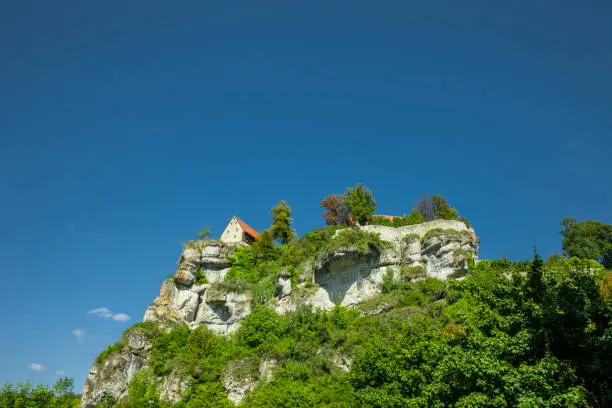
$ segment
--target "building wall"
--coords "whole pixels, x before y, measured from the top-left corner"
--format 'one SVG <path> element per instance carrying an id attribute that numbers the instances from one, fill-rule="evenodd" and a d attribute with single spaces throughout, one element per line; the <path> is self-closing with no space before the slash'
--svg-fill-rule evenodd
<path id="1" fill-rule="evenodd" d="M 224 242 L 230 243 L 243 242 L 243 236 L 244 232 L 235 217 L 231 219 L 231 220 L 221 235 L 220 240 Z"/>

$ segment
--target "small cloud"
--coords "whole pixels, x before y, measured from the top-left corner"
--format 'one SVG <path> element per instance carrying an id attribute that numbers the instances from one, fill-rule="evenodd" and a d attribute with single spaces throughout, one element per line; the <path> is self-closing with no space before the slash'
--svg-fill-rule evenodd
<path id="1" fill-rule="evenodd" d="M 43 366 L 43 365 L 36 363 L 32 363 L 27 366 L 31 369 L 30 370 L 37 372 L 42 372 L 46 371 L 46 367 Z"/>
<path id="2" fill-rule="evenodd" d="M 119 313 L 113 314 L 110 310 L 110 309 L 104 307 L 102 308 L 97 308 L 89 311 L 88 314 L 93 314 L 102 317 L 106 319 L 111 319 L 115 321 L 124 322 L 130 319 L 130 316 L 124 313 Z"/>
<path id="3" fill-rule="evenodd" d="M 85 331 L 77 328 L 77 329 L 72 330 L 72 332 L 77 338 L 80 342 L 82 340 L 85 334 Z"/>
<path id="4" fill-rule="evenodd" d="M 88 311 L 88 314 L 92 314 L 97 315 L 104 318 L 110 318 L 113 316 L 112 315 L 111 311 L 107 308 L 103 307 L 104 308 L 98 308 Z"/>
<path id="5" fill-rule="evenodd" d="M 118 313 L 112 316 L 113 320 L 118 321 L 124 322 L 130 319 L 130 316 L 124 313 Z"/>
<path id="6" fill-rule="evenodd" d="M 55 375 L 58 376 L 64 376 L 65 374 L 65 372 L 61 370 L 59 370 L 55 372 Z"/>

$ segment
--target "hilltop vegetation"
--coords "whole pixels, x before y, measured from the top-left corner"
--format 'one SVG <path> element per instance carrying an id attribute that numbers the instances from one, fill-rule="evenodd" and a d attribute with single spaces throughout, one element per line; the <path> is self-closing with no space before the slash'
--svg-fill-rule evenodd
<path id="1" fill-rule="evenodd" d="M 221 382 L 231 361 L 232 375 L 258 384 L 242 403 L 244 407 L 568 407 L 603 406 L 612 400 L 612 369 L 609 356 L 612 351 L 612 301 L 603 291 L 609 275 L 597 262 L 575 258 L 552 257 L 545 262 L 536 255 L 532 261 L 512 262 L 506 259 L 480 262 L 473 266 L 465 280 L 440 281 L 430 278 L 414 282 L 392 282 L 382 295 L 353 309 L 337 307 L 328 312 L 303 307 L 282 317 L 264 306 L 258 306 L 231 337 L 215 336 L 204 325 L 192 330 L 182 326 L 167 333 L 153 329 L 154 350 L 149 367 L 135 378 L 129 388 L 129 399 L 120 403 L 122 407 L 169 406 L 158 398 L 154 379 L 180 366 L 193 380 L 183 399 L 174 407 L 232 407 Z M 264 379 L 259 368 L 266 363 L 274 367 L 272 378 Z"/>
<path id="2" fill-rule="evenodd" d="M 246 394 L 239 407 L 399 408 L 404 407 L 600 407 L 612 404 L 612 272 L 607 270 L 612 244 L 610 225 L 589 221 L 563 220 L 563 255 L 556 254 L 543 261 L 536 252 L 533 259 L 519 262 L 503 259 L 476 262 L 471 252 L 454 254 L 466 259 L 468 272 L 464 280 L 426 278 L 424 266 L 405 264 L 397 276 L 390 269 L 382 285 L 382 293 L 351 308 L 337 306 L 327 311 L 304 306 L 282 316 L 270 308 L 279 273 L 298 284 L 303 265 L 339 249 L 349 248 L 358 254 L 383 251 L 389 244 L 380 235 L 349 226 L 375 224 L 399 227 L 439 219 L 459 220 L 469 224 L 442 196 L 433 195 L 420 201 L 407 216 L 390 218 L 374 216 L 376 205 L 372 192 L 359 184 L 342 195 L 330 195 L 321 202 L 327 226 L 296 238 L 290 206 L 284 200 L 271 210 L 272 224 L 252 245 L 236 249 L 229 260 L 232 265 L 224 280 L 210 284 L 210 291 L 250 292 L 252 310 L 235 333 L 227 336 L 214 335 L 204 324 L 192 329 L 179 325 L 168 332 L 153 322 L 138 323 L 125 332 L 122 340 L 104 350 L 95 362 L 100 365 L 126 347 L 127 334 L 137 330 L 153 344 L 146 368 L 138 372 L 128 386 L 128 397 L 119 401 L 108 396 L 97 407 L 150 408 L 234 407 L 227 394 L 242 389 Z M 53 391 L 8 385 L 0 392 L 0 407 L 75 407 L 77 398 L 67 387 Z M 160 381 L 178 372 L 188 381 L 181 400 L 171 405 L 160 396 Z M 422 239 L 435 240 L 441 235 L 474 233 L 467 231 L 431 229 Z M 312 284 L 303 279 L 297 291 L 313 290 Z M 212 232 L 205 226 L 198 236 L 208 238 Z M 405 240 L 421 237 L 408 235 Z"/>

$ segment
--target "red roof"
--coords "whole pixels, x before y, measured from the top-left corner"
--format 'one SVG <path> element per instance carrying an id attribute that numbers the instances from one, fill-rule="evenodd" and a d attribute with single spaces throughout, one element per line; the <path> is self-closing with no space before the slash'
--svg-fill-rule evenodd
<path id="1" fill-rule="evenodd" d="M 393 222 L 393 219 L 398 216 L 395 216 L 389 215 L 375 214 L 375 216 L 376 216 L 388 219 L 389 221 Z"/>
<path id="2" fill-rule="evenodd" d="M 250 226 L 240 219 L 236 217 L 236 219 L 243 230 L 249 235 L 255 239 L 259 238 L 260 233 L 258 232 Z"/>

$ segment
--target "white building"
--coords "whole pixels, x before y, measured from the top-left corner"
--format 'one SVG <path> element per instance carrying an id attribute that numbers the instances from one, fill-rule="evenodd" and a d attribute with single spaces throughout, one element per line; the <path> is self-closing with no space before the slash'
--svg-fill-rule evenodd
<path id="1" fill-rule="evenodd" d="M 236 216 L 234 216 L 229 222 L 220 237 L 220 241 L 228 243 L 237 243 L 242 242 L 248 244 L 252 243 L 260 235 L 258 232 Z"/>

